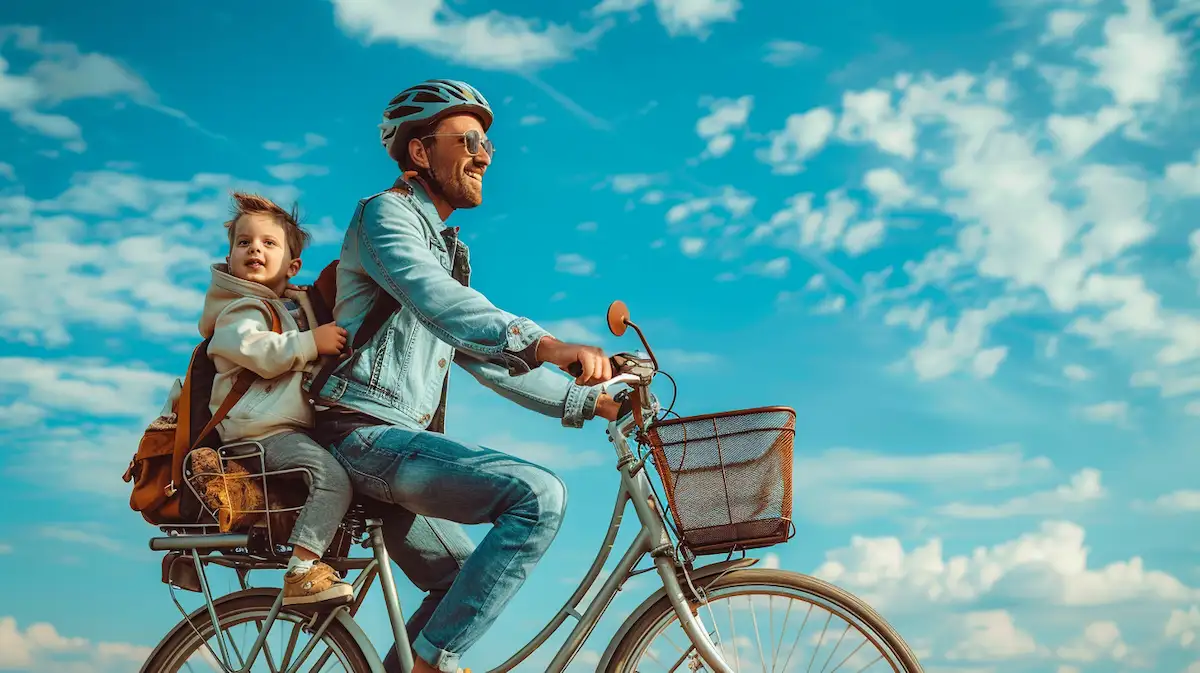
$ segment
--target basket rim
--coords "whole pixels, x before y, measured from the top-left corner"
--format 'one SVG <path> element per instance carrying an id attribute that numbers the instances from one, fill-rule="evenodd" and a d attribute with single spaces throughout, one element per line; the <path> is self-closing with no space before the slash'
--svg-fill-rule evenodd
<path id="1" fill-rule="evenodd" d="M 658 427 L 669 426 L 690 422 L 725 418 L 756 413 L 771 412 L 786 412 L 795 419 L 796 413 L 794 408 L 786 406 L 763 406 L 750 408 L 677 417 L 654 422 L 646 430 L 651 431 Z"/>

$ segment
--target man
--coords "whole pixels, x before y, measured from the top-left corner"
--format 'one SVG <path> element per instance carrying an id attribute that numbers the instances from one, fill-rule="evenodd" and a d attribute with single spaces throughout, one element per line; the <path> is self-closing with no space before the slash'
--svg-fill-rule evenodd
<path id="1" fill-rule="evenodd" d="M 444 222 L 454 210 L 482 204 L 482 183 L 495 150 L 485 134 L 493 121 L 491 106 L 476 89 L 460 81 L 430 80 L 409 88 L 391 100 L 380 126 L 382 143 L 404 174 L 391 189 L 360 201 L 345 238 L 337 272 L 336 322 L 355 336 L 367 321 L 387 316 L 382 328 L 320 387 L 321 404 L 331 405 L 318 421 L 331 450 L 347 470 L 358 492 L 396 506 L 384 516 L 387 549 L 408 577 L 428 595 L 407 624 L 415 655 L 415 672 L 456 671 L 460 657 L 491 626 L 555 537 L 565 511 L 566 495 L 562 482 L 548 470 L 497 451 L 460 442 L 441 434 L 449 361 L 460 365 L 484 385 L 515 402 L 577 428 L 596 415 L 615 420 L 619 404 L 593 386 L 613 376 L 609 362 L 600 348 L 558 341 L 531 320 L 503 312 L 467 284 L 470 266 L 466 247 Z M 477 550 L 458 524 L 494 523 Z M 547 362 L 563 369 L 578 361 L 583 373 L 574 381 L 540 365 Z M 384 662 L 389 671 L 399 671 L 395 645 Z"/>

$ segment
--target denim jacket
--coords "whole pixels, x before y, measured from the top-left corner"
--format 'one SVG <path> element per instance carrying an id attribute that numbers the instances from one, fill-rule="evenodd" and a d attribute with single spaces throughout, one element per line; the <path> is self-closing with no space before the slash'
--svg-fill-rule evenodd
<path id="1" fill-rule="evenodd" d="M 337 270 L 337 296 L 333 312 L 335 321 L 349 332 L 351 342 L 380 291 L 388 291 L 401 306 L 356 356 L 340 364 L 320 391 L 321 402 L 359 411 L 394 425 L 425 430 L 438 410 L 450 361 L 460 366 L 487 387 L 529 409 L 560 419 L 565 427 L 579 427 L 594 415 L 599 389 L 576 385 L 568 376 L 540 366 L 533 356 L 538 340 L 549 333 L 529 319 L 513 315 L 494 306 L 482 294 L 466 285 L 470 266 L 467 246 L 457 238 L 457 228 L 447 228 L 421 186 L 413 182 L 409 191 L 399 180 L 394 188 L 360 200 L 344 238 Z M 457 269 L 461 282 L 451 275 Z"/>

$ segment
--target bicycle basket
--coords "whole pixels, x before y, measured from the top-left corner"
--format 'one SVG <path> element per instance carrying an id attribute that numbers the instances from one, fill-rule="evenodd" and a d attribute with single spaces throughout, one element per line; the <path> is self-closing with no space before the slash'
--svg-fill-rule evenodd
<path id="1" fill-rule="evenodd" d="M 795 428 L 795 410 L 785 407 L 765 407 L 752 409 L 664 420 L 651 425 L 647 433 L 655 464 L 664 486 L 672 516 L 687 547 L 695 554 L 711 554 L 770 546 L 787 541 L 792 536 L 792 459 Z"/>

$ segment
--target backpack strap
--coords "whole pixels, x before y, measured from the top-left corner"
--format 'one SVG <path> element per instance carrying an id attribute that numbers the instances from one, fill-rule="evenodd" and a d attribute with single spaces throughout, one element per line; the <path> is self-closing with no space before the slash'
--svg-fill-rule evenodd
<path id="1" fill-rule="evenodd" d="M 232 408 L 249 389 L 259 376 L 250 369 L 243 369 L 235 380 L 233 385 L 217 410 L 193 440 L 191 430 L 191 387 L 192 371 L 197 357 L 207 357 L 206 348 L 210 340 L 205 340 L 193 353 L 180 397 L 177 402 L 177 428 L 172 463 L 172 481 L 165 487 L 164 492 L 167 497 L 172 496 L 183 481 L 183 463 L 187 454 L 198 447 L 216 428 Z M 271 315 L 271 332 L 282 333 L 281 319 L 275 306 L 269 301 L 264 301 Z"/>
<path id="2" fill-rule="evenodd" d="M 392 315 L 401 310 L 401 306 L 391 295 L 379 287 L 374 303 L 356 332 L 348 350 L 339 357 L 330 357 L 318 371 L 311 382 L 308 397 L 311 404 L 318 404 L 321 391 L 335 370 L 343 363 L 355 359 L 360 349 L 375 336 Z"/>

